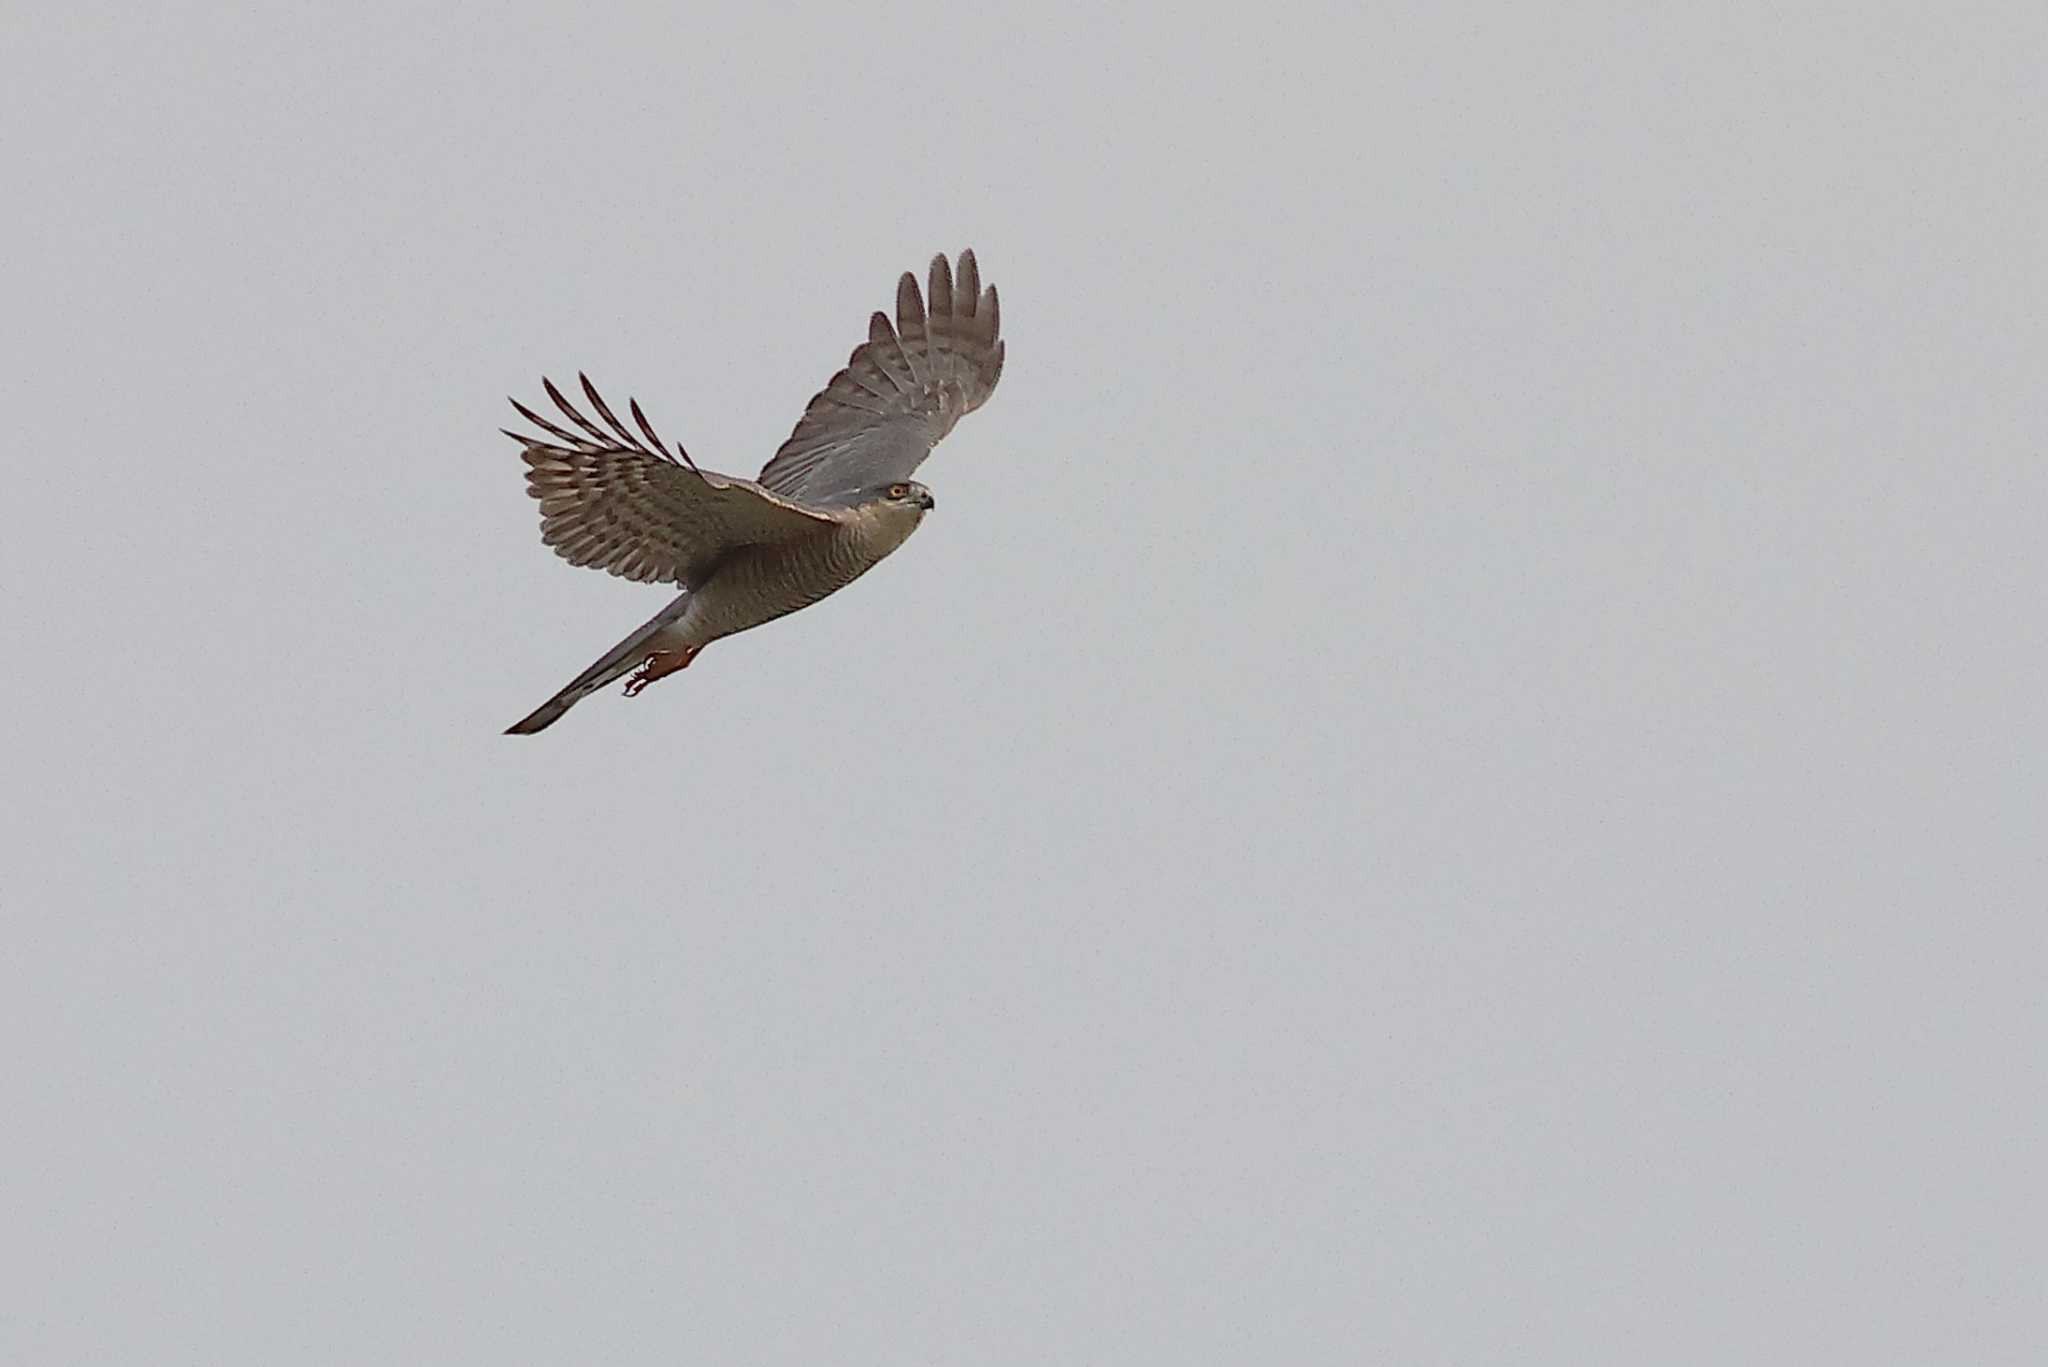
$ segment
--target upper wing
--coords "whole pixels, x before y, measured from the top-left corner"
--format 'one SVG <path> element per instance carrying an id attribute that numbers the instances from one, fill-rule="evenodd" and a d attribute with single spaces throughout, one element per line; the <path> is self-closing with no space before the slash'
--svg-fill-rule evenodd
<path id="1" fill-rule="evenodd" d="M 812 400 L 792 434 L 759 474 L 765 488 L 815 504 L 843 505 L 861 491 L 908 477 L 962 416 L 985 402 L 998 382 L 1004 356 L 996 288 L 982 289 L 972 250 L 960 254 L 957 284 L 944 254 L 933 258 L 929 279 L 929 314 L 913 276 L 905 272 L 898 285 L 896 327 L 879 311 L 871 317 L 868 341 L 852 351 L 848 364 Z"/>
<path id="2" fill-rule="evenodd" d="M 700 471 L 678 444 L 671 457 L 634 401 L 629 408 L 646 441 L 625 430 L 587 379 L 579 376 L 586 397 L 611 430 L 601 430 L 568 402 L 551 381 L 543 380 L 548 395 L 582 434 L 559 427 L 513 400 L 516 410 L 556 440 L 506 432 L 524 446 L 529 494 L 540 501 L 543 541 L 573 564 L 594 566 L 628 579 L 698 586 L 725 555 L 740 546 L 793 540 L 837 525 L 835 514 L 772 494 L 753 482 Z"/>

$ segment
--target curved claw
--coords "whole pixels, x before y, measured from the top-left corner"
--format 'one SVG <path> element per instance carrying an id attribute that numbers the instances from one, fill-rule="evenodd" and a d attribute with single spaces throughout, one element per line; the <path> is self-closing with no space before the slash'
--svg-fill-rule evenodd
<path id="1" fill-rule="evenodd" d="M 691 646 L 677 651 L 657 651 L 648 655 L 627 682 L 624 692 L 627 697 L 635 697 L 650 684 L 687 666 L 701 650 L 702 646 Z"/>

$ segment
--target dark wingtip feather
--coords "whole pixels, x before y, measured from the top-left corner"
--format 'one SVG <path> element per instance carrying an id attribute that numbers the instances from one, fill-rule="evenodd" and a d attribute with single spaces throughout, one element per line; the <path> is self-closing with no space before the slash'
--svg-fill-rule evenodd
<path id="1" fill-rule="evenodd" d="M 580 416 L 564 397 L 550 377 L 542 376 L 544 389 L 550 398 L 565 415 Z"/>
<path id="2" fill-rule="evenodd" d="M 661 438 L 655 432 L 636 399 L 629 397 L 629 412 L 656 453 L 666 458 L 668 453 Z M 675 446 L 674 458 L 681 464 L 696 473 L 697 467 L 679 442 Z"/>
<path id="3" fill-rule="evenodd" d="M 516 399 L 511 399 L 512 406 L 527 420 L 542 430 L 568 444 L 573 449 L 583 449 L 589 445 L 584 439 L 569 432 L 537 414 Z M 537 444 L 532 438 L 520 438 L 530 446 Z"/>
<path id="4" fill-rule="evenodd" d="M 634 435 L 629 432 L 614 414 L 584 373 L 579 372 L 579 381 L 586 396 L 600 416 L 626 449 L 659 456 L 666 460 L 666 453 L 661 451 L 649 452 Z"/>
<path id="5" fill-rule="evenodd" d="M 600 449 L 611 444 L 611 437 L 587 418 L 566 399 L 552 381 L 544 378 L 544 387 L 552 400 L 565 416 L 592 439 Z"/>
<path id="6" fill-rule="evenodd" d="M 981 293 L 977 261 L 971 247 L 960 252 L 955 283 L 955 312 L 963 317 L 972 317 L 976 314 Z"/>
<path id="7" fill-rule="evenodd" d="M 635 398 L 629 396 L 629 411 L 646 440 L 659 452 L 665 453 L 665 447 L 662 441 L 654 431 L 649 421 Z"/>
<path id="8" fill-rule="evenodd" d="M 924 303 L 920 295 L 918 283 L 914 275 L 904 271 L 899 280 L 897 299 L 898 327 L 900 331 L 922 333 L 926 316 Z"/>

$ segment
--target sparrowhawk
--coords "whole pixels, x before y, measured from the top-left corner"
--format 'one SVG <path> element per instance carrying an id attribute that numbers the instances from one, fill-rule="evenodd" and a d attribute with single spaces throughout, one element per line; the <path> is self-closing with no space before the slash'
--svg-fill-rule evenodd
<path id="1" fill-rule="evenodd" d="M 927 301 L 910 272 L 898 281 L 895 325 L 880 311 L 871 317 L 867 340 L 810 403 L 791 434 L 753 482 L 700 469 L 678 443 L 670 454 L 634 400 L 628 404 L 637 434 L 620 422 L 587 378 L 579 375 L 584 396 L 603 426 L 579 411 L 550 380 L 543 387 L 574 431 L 512 403 L 545 437 L 506 432 L 523 445 L 529 494 L 539 501 L 543 541 L 567 560 L 637 581 L 680 584 L 684 592 L 507 733 L 532 734 L 549 726 L 583 697 L 630 672 L 627 696 L 688 665 L 707 644 L 809 605 L 844 587 L 903 544 L 935 503 L 929 491 L 910 476 L 962 416 L 983 404 L 996 386 L 1004 360 L 996 289 L 982 287 L 972 250 L 959 254 L 957 275 L 942 254 L 930 263 Z"/>

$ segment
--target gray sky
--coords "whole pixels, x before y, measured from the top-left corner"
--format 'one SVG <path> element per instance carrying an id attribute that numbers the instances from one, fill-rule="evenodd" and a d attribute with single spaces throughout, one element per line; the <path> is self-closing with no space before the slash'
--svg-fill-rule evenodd
<path id="1" fill-rule="evenodd" d="M 0 998 L 8 1119 L 0 1135 L 0 1361 L 177 1363 L 2039 1362 L 2048 1345 L 2041 1052 L 2048 287 L 2048 11 L 2031 2 L 1910 17 L 1903 6 L 1563 7 L 1227 7 L 978 15 L 956 6 L 528 13 L 487 6 L 47 9 L 12 21 L 1 67 L 12 499 L 0 556 L 14 645 L 0 698 L 11 821 Z M 823 606 L 728 642 L 635 701 L 600 695 L 535 742 L 498 734 L 661 604 L 662 592 L 568 567 L 541 547 L 502 400 L 583 368 L 714 468 L 752 474 L 911 267 L 971 244 L 1004 296 L 1003 386 L 923 468 L 940 508 L 903 552 Z"/>

